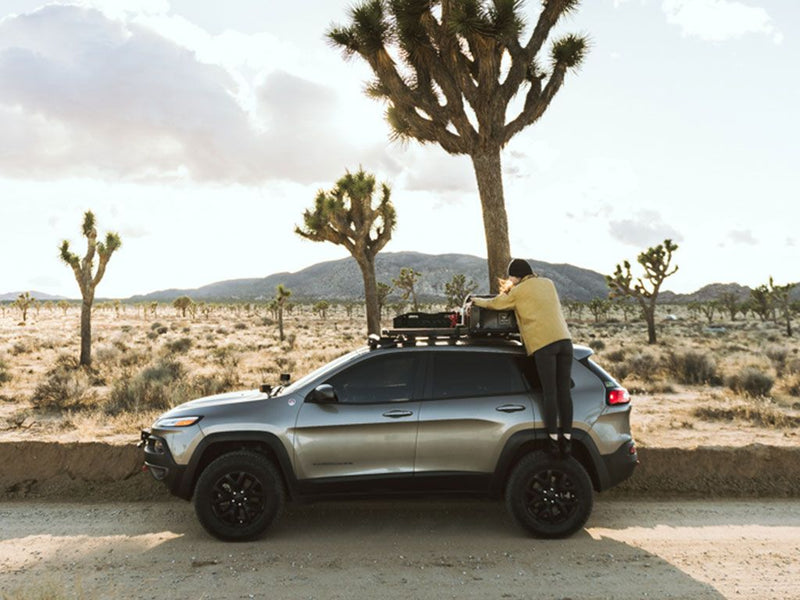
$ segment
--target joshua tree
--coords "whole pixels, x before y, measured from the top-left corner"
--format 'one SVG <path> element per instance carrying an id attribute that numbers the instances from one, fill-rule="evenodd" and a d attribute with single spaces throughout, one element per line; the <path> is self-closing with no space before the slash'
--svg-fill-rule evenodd
<path id="1" fill-rule="evenodd" d="M 327 319 L 327 312 L 330 307 L 330 302 L 323 300 L 317 302 L 313 305 L 313 309 L 323 320 Z"/>
<path id="2" fill-rule="evenodd" d="M 381 198 L 375 208 L 372 201 L 375 191 L 375 178 L 361 169 L 353 175 L 348 171 L 329 192 L 318 191 L 313 209 L 304 211 L 304 228 L 296 227 L 295 232 L 302 237 L 315 241 L 328 241 L 345 247 L 356 261 L 361 271 L 364 283 L 368 333 L 380 333 L 380 322 L 375 271 L 375 257 L 390 239 L 396 223 L 396 213 L 390 198 L 390 188 L 384 183 L 381 187 Z"/>
<path id="3" fill-rule="evenodd" d="M 539 55 L 557 21 L 578 6 L 578 0 L 545 0 L 535 24 L 526 35 L 521 0 L 361 0 L 350 12 L 350 24 L 345 27 L 332 27 L 327 37 L 349 57 L 359 55 L 371 68 L 376 78 L 367 89 L 369 95 L 388 104 L 386 115 L 394 138 L 439 144 L 449 154 L 470 156 L 476 177 L 483 215 L 491 290 L 495 293 L 510 258 L 510 252 L 501 165 L 501 152 L 512 137 L 541 118 L 563 83 L 568 69 L 580 66 L 588 46 L 584 38 L 570 33 L 551 44 L 549 66 L 543 69 Z M 524 90 L 524 102 L 514 115 L 511 100 Z"/>
<path id="4" fill-rule="evenodd" d="M 277 284 L 275 300 L 277 307 L 277 312 L 279 328 L 279 338 L 282 343 L 285 339 L 284 330 L 284 322 L 283 318 L 284 314 L 284 310 L 289 297 L 291 296 L 292 292 L 282 284 Z"/>
<path id="5" fill-rule="evenodd" d="M 379 315 L 383 315 L 383 310 L 386 305 L 386 301 L 393 288 L 392 286 L 383 282 L 378 282 L 377 285 L 378 309 Z"/>
<path id="6" fill-rule="evenodd" d="M 700 303 L 699 310 L 704 314 L 708 321 L 709 325 L 712 324 L 715 313 L 722 308 L 718 301 L 708 301 L 710 302 Z"/>
<path id="7" fill-rule="evenodd" d="M 445 283 L 444 288 L 446 299 L 446 309 L 461 306 L 465 298 L 477 290 L 478 284 L 471 279 L 467 283 L 465 274 L 455 274 L 450 281 Z"/>
<path id="8" fill-rule="evenodd" d="M 185 318 L 187 310 L 191 308 L 194 303 L 192 299 L 188 296 L 184 295 L 177 298 L 173 301 L 173 307 L 180 311 L 182 317 Z"/>
<path id="9" fill-rule="evenodd" d="M 773 301 L 769 288 L 765 285 L 761 285 L 751 290 L 749 304 L 749 308 L 753 313 L 758 315 L 762 321 L 766 321 L 769 318 L 773 311 Z"/>
<path id="10" fill-rule="evenodd" d="M 772 277 L 770 275 L 769 282 L 770 296 L 772 297 L 774 306 L 779 309 L 785 319 L 786 333 L 788 337 L 792 337 L 791 318 L 791 306 L 789 297 L 791 292 L 797 285 L 797 283 L 791 283 L 784 285 L 775 285 Z"/>
<path id="11" fill-rule="evenodd" d="M 720 310 L 724 310 L 728 312 L 732 321 L 734 321 L 738 312 L 739 312 L 740 308 L 739 296 L 735 293 L 731 292 L 723 292 L 717 297 L 717 301 L 720 307 Z"/>
<path id="12" fill-rule="evenodd" d="M 20 293 L 16 300 L 15 299 L 14 305 L 21 311 L 22 317 L 22 324 L 26 323 L 27 319 L 27 313 L 31 306 L 35 304 L 35 300 L 30 294 L 30 292 L 26 292 L 24 293 Z"/>
<path id="13" fill-rule="evenodd" d="M 644 279 L 640 277 L 634 281 L 631 272 L 631 265 L 627 260 L 623 262 L 624 268 L 618 264 L 613 276 L 606 276 L 606 281 L 611 291 L 610 297 L 629 296 L 637 300 L 640 306 L 647 325 L 648 333 L 648 344 L 656 344 L 655 314 L 657 298 L 663 281 L 678 270 L 677 264 L 670 271 L 670 264 L 673 252 L 679 247 L 669 239 L 665 239 L 663 244 L 648 248 L 645 252 L 639 254 L 637 260 L 645 270 Z M 645 280 L 650 284 L 651 289 L 646 288 Z"/>
<path id="14" fill-rule="evenodd" d="M 588 304 L 587 306 L 594 318 L 595 323 L 599 323 L 601 319 L 606 318 L 611 307 L 611 303 L 609 300 L 601 298 L 593 298 Z"/>
<path id="15" fill-rule="evenodd" d="M 403 300 L 407 300 L 411 297 L 414 312 L 416 312 L 420 309 L 415 288 L 415 284 L 422 274 L 410 268 L 402 268 L 397 278 L 392 279 L 392 282 L 397 289 L 401 291 Z"/>
<path id="16" fill-rule="evenodd" d="M 81 349 L 79 363 L 83 366 L 91 366 L 91 312 L 96 288 L 104 276 L 108 262 L 113 253 L 121 246 L 121 241 L 117 233 L 108 232 L 104 242 L 98 242 L 94 214 L 88 210 L 84 215 L 82 230 L 83 235 L 87 238 L 87 251 L 82 259 L 70 251 L 68 240 L 64 240 L 60 247 L 60 257 L 66 264 L 72 268 L 79 286 L 82 295 L 81 316 Z M 94 261 L 96 254 L 99 258 L 96 272 L 94 268 Z"/>

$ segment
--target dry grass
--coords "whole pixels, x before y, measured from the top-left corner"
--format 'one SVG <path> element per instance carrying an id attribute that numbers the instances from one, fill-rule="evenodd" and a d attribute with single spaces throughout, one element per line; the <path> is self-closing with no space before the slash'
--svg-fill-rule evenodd
<path id="1" fill-rule="evenodd" d="M 194 397 L 237 389 L 252 389 L 263 383 L 276 383 L 282 371 L 298 377 L 363 344 L 365 333 L 363 314 L 348 318 L 343 308 L 332 307 L 326 321 L 301 305 L 285 318 L 287 339 L 279 341 L 277 326 L 263 306 L 248 311 L 241 307 L 220 307 L 206 317 L 182 318 L 171 308 L 160 306 L 156 317 L 145 316 L 130 305 L 117 314 L 112 310 L 96 310 L 93 319 L 93 367 L 89 370 L 77 368 L 74 362 L 79 353 L 79 310 L 32 312 L 25 327 L 11 308 L 0 314 L 0 436 L 27 435 L 62 437 L 70 433 L 81 439 L 130 434 L 149 424 L 164 409 Z M 795 414 L 800 408 L 800 341 L 783 337 L 779 326 L 750 319 L 724 324 L 725 331 L 709 331 L 703 321 L 690 319 L 681 307 L 669 307 L 662 310 L 681 316 L 680 320 L 660 324 L 659 344 L 648 346 L 643 322 L 612 322 L 595 324 L 591 319 L 570 323 L 575 342 L 593 347 L 600 363 L 634 393 L 677 398 L 692 397 L 698 404 L 709 390 L 726 390 L 721 406 L 699 406 L 663 423 L 663 427 L 688 430 L 695 419 L 723 422 L 744 421 L 764 427 L 781 428 L 797 426 Z M 752 397 L 769 396 L 769 405 Z"/>

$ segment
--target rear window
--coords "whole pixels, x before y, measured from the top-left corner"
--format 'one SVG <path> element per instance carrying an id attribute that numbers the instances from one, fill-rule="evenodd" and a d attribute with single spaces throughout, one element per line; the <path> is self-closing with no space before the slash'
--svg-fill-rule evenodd
<path id="1" fill-rule="evenodd" d="M 432 352 L 431 398 L 436 399 L 458 398 L 480 396 L 526 393 L 526 386 L 518 365 L 517 356 L 497 353 L 463 352 Z"/>

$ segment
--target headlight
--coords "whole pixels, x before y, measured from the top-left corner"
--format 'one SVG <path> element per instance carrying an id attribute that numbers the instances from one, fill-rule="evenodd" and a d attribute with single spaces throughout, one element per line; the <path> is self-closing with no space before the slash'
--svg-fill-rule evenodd
<path id="1" fill-rule="evenodd" d="M 155 427 L 161 428 L 170 427 L 187 427 L 195 424 L 203 417 L 199 416 L 185 416 L 187 417 L 166 418 L 158 420 L 155 424 Z"/>

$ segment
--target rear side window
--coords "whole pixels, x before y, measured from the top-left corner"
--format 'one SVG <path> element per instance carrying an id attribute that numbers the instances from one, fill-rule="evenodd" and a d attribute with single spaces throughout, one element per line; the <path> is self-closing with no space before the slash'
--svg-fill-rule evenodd
<path id="1" fill-rule="evenodd" d="M 525 383 L 517 365 L 516 357 L 510 355 L 495 353 L 465 352 L 432 352 L 431 399 L 440 399 L 524 393 L 526 389 Z"/>

